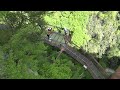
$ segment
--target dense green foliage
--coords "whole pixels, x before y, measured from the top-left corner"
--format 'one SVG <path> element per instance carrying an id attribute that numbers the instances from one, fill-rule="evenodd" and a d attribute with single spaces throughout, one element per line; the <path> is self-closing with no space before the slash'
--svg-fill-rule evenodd
<path id="1" fill-rule="evenodd" d="M 49 15 L 49 14 L 45 16 L 46 23 L 47 21 L 48 23 L 49 24 L 55 26 L 61 27 L 65 27 L 67 28 L 74 33 L 72 38 L 72 42 L 78 46 L 79 47 L 84 44 L 87 40 L 89 40 L 88 34 L 87 36 L 86 33 L 86 24 L 88 23 L 88 19 L 90 14 L 90 12 L 84 11 L 82 12 L 78 11 L 74 12 L 76 11 L 66 11 L 60 12 L 62 11 L 56 11 L 58 12 L 53 12 L 53 13 Z"/>
<path id="2" fill-rule="evenodd" d="M 115 17 L 117 13 L 118 12 L 108 12 L 104 14 L 101 13 L 103 12 L 99 12 L 97 13 L 93 13 L 91 17 L 90 18 L 87 29 L 90 32 L 88 32 L 91 37 L 91 38 L 86 46 L 86 51 L 89 51 L 91 53 L 95 53 L 97 54 L 98 52 L 98 56 L 101 57 L 103 53 L 104 54 L 105 54 L 105 50 L 106 52 L 107 48 L 110 48 L 117 43 L 117 38 L 116 33 L 118 26 L 118 20 L 117 22 Z"/>
<path id="3" fill-rule="evenodd" d="M 59 50 L 46 44 L 41 40 L 41 36 L 45 35 L 45 27 L 50 26 L 55 30 L 59 29 L 56 27 L 61 27 L 61 28 L 65 27 L 69 29 L 71 31 L 73 31 L 72 42 L 77 46 L 79 46 L 75 48 L 85 50 L 87 54 L 88 53 L 92 55 L 99 60 L 100 64 L 104 67 L 108 67 L 114 69 L 115 69 L 119 66 L 120 62 L 120 12 L 116 11 L 1 11 L 0 14 L 0 23 L 8 25 L 10 28 L 6 30 L 1 30 L 0 28 L 0 78 L 25 79 L 91 79 L 92 77 L 88 71 L 84 69 L 82 65 L 77 62 L 72 58 L 66 54 L 62 53 L 59 58 L 55 59 L 59 53 Z"/>
<path id="4" fill-rule="evenodd" d="M 119 47 L 120 43 L 119 41 L 120 35 L 119 31 L 120 33 L 118 26 L 119 28 L 120 23 L 119 12 L 115 11 L 114 12 L 112 11 L 107 11 L 105 12 L 94 12 L 91 17 L 90 16 L 89 22 L 87 26 L 88 34 L 91 38 L 87 43 L 86 45 L 83 45 L 83 48 L 88 52 L 93 54 L 97 57 L 100 58 L 104 58 L 105 60 L 104 56 L 106 57 L 108 62 L 109 62 L 109 59 L 116 56 L 117 57 L 119 58 L 120 56 L 120 49 Z M 118 64 L 119 66 L 119 61 Z"/>
<path id="5" fill-rule="evenodd" d="M 45 45 L 41 41 L 38 37 L 36 38 L 31 35 L 40 33 L 39 30 L 39 28 L 35 27 L 32 26 L 34 25 L 30 25 L 29 27 L 20 30 L 14 35 L 13 35 L 9 42 L 4 47 L 5 54 L 7 54 L 9 55 L 7 59 L 6 58 L 5 69 L 5 74 L 7 78 L 19 78 L 17 79 L 24 78 L 24 79 L 31 78 L 40 78 L 57 79 L 64 78 L 62 79 L 73 78 L 79 78 L 79 75 L 84 72 L 84 68 L 77 64 L 78 65 L 74 65 L 71 60 L 73 60 L 67 56 L 63 54 L 60 59 L 55 60 L 55 58 L 58 54 L 57 51 L 52 51 L 52 48 Z M 74 72 L 74 70 L 77 70 L 77 72 Z M 84 77 L 86 77 L 86 75 L 81 76 Z M 51 52 L 52 52 L 52 54 L 48 54 Z M 82 68 L 79 68 L 80 67 Z M 80 71 L 81 70 L 83 71 Z M 77 75 L 74 75 L 75 74 Z"/>

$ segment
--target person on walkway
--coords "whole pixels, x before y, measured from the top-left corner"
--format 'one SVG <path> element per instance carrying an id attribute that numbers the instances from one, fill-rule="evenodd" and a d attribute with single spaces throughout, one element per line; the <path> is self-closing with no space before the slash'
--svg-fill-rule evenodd
<path id="1" fill-rule="evenodd" d="M 69 30 L 65 28 L 64 29 L 65 35 L 69 35 Z"/>
<path id="2" fill-rule="evenodd" d="M 87 67 L 86 65 L 85 65 L 82 66 L 85 68 L 86 71 Z"/>
<path id="3" fill-rule="evenodd" d="M 70 40 L 70 31 L 68 29 L 64 28 L 64 31 L 65 35 L 64 36 L 65 44 L 68 44 Z"/>
<path id="4" fill-rule="evenodd" d="M 47 34 L 48 40 L 51 40 L 50 35 L 52 32 L 52 28 L 48 28 L 47 30 Z"/>
<path id="5" fill-rule="evenodd" d="M 72 40 L 73 32 L 74 31 L 70 31 L 69 36 L 69 43 L 72 43 L 71 38 Z"/>

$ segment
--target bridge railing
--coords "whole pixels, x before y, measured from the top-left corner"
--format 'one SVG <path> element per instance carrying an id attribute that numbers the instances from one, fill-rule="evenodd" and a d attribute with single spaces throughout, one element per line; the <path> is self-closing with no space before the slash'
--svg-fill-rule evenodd
<path id="1" fill-rule="evenodd" d="M 62 46 L 62 44 L 65 45 L 65 48 L 67 48 L 70 51 L 68 53 L 71 53 L 72 57 L 74 54 L 77 54 L 77 53 L 74 52 L 78 52 L 76 48 L 74 48 L 68 45 L 65 45 L 65 43 L 58 42 L 57 40 L 51 39 L 51 41 L 48 40 L 47 37 L 44 38 L 47 41 L 47 43 L 49 43 L 50 45 L 55 46 L 59 48 Z M 102 74 L 104 74 L 104 76 L 106 76 L 107 77 L 106 73 L 104 72 L 104 68 L 97 62 L 97 60 L 93 58 L 92 62 L 95 64 L 96 67 L 102 72 Z M 88 63 L 88 62 L 91 62 L 91 60 L 89 61 L 89 60 L 87 60 L 87 63 L 86 62 L 84 62 L 85 59 L 83 60 L 84 63 L 81 64 L 87 64 L 87 65 L 90 65 L 90 63 Z M 62 35 L 62 34 L 60 34 L 58 32 L 53 32 L 60 35 Z M 81 57 L 83 56 L 81 54 L 78 54 L 81 55 Z M 71 51 L 74 51 L 71 53 Z M 58 37 L 58 38 L 60 38 Z M 77 55 L 76 55 L 77 56 Z"/>

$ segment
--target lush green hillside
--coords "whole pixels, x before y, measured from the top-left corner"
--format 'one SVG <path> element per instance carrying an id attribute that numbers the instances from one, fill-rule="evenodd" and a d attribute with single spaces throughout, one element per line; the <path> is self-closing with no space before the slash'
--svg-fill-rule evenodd
<path id="1" fill-rule="evenodd" d="M 64 53 L 61 54 L 59 58 L 55 59 L 59 53 L 59 50 L 44 43 L 41 39 L 41 35 L 46 35 L 46 31 L 45 30 L 48 25 L 52 27 L 55 30 L 59 29 L 56 27 L 66 28 L 70 30 L 71 31 L 73 31 L 72 42 L 78 46 L 79 48 L 75 47 L 80 51 L 84 51 L 83 54 L 87 56 L 88 54 L 91 55 L 97 59 L 101 65 L 105 68 L 110 68 L 115 70 L 120 64 L 120 12 L 116 11 L 37 11 L 18 11 L 14 12 L 6 11 L 1 11 L 0 14 L 0 23 L 4 23 L 10 27 L 12 27 L 12 29 L 4 30 L 0 30 L 0 78 L 8 78 L 17 79 L 15 78 L 24 79 L 75 79 L 91 79 L 92 77 L 88 71 L 83 68 L 83 65 L 80 64 L 70 56 Z"/>

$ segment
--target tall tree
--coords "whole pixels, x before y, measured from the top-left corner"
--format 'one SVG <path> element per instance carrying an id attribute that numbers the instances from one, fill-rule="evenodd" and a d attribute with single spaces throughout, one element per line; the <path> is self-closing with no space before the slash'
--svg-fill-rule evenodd
<path id="1" fill-rule="evenodd" d="M 91 38 L 88 42 L 83 48 L 90 53 L 94 53 L 98 56 L 97 57 L 101 58 L 103 54 L 105 54 L 106 51 L 117 43 L 116 30 L 117 32 L 118 25 L 118 21 L 116 21 L 116 16 L 118 12 L 109 11 L 105 13 L 99 12 L 94 12 L 91 17 L 90 16 L 89 22 L 87 27 L 88 33 L 89 34 Z"/>

